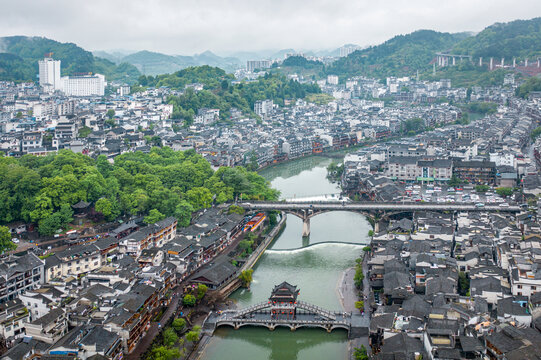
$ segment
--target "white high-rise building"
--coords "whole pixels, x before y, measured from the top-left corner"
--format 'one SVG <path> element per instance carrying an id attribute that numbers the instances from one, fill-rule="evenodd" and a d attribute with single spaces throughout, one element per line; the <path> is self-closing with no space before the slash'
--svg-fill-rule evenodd
<path id="1" fill-rule="evenodd" d="M 70 76 L 62 77 L 62 88 L 64 93 L 68 96 L 103 96 L 105 87 L 105 77 L 100 74 L 95 74 L 93 75 L 88 75 Z"/>
<path id="2" fill-rule="evenodd" d="M 45 90 L 50 92 L 61 89 L 61 79 L 60 75 L 61 67 L 61 60 L 54 60 L 50 57 L 46 57 L 38 62 L 39 66 L 39 83 Z"/>
<path id="3" fill-rule="evenodd" d="M 247 71 L 252 72 L 257 69 L 266 69 L 271 67 L 272 65 L 272 61 L 268 60 L 249 60 L 246 67 Z"/>
<path id="4" fill-rule="evenodd" d="M 340 51 L 340 57 L 345 57 L 354 52 L 355 51 L 360 49 L 360 47 L 355 45 L 345 45 L 339 49 Z"/>
<path id="5" fill-rule="evenodd" d="M 327 84 L 332 85 L 338 85 L 339 79 L 340 78 L 336 75 L 328 75 L 327 80 Z"/>
<path id="6" fill-rule="evenodd" d="M 274 107 L 273 100 L 262 100 L 264 101 L 259 100 L 261 101 L 256 101 L 254 105 L 254 112 L 258 115 L 263 117 L 270 113 Z"/>

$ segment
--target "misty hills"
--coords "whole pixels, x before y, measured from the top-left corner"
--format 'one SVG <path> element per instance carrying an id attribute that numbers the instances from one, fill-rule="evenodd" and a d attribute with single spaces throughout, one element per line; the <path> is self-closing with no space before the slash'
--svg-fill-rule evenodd
<path id="1" fill-rule="evenodd" d="M 148 75 L 155 75 L 174 72 L 187 67 L 196 66 L 207 65 L 221 68 L 229 72 L 232 72 L 243 65 L 239 59 L 232 57 L 221 57 L 209 51 L 198 54 L 192 56 L 170 55 L 154 52 L 144 50 L 122 57 L 120 61 L 132 64 L 142 73 Z"/>
<path id="2" fill-rule="evenodd" d="M 17 81 L 36 81 L 38 73 L 38 60 L 42 59 L 46 53 L 53 53 L 53 57 L 61 61 L 62 75 L 72 75 L 76 73 L 85 73 L 89 72 L 104 74 L 108 80 L 119 80 L 133 84 L 141 74 L 133 65 L 126 63 L 116 64 L 106 59 L 100 58 L 72 43 L 63 43 L 42 37 L 11 36 L 11 37 L 0 37 L 0 80 Z"/>
<path id="3" fill-rule="evenodd" d="M 229 56 L 220 56 L 210 51 L 206 51 L 200 54 L 196 54 L 191 56 L 175 55 L 171 55 L 143 50 L 127 55 L 116 52 L 95 51 L 94 55 L 104 58 L 116 63 L 128 63 L 134 65 L 142 74 L 154 76 L 167 73 L 171 73 L 189 67 L 207 65 L 221 68 L 228 72 L 233 72 L 238 69 L 245 67 L 247 60 L 273 59 L 284 59 L 286 54 L 297 53 L 294 49 L 284 49 L 280 50 L 268 50 L 253 52 L 242 51 L 233 53 Z M 335 56 L 340 53 L 338 49 L 322 51 L 315 52 L 311 51 L 305 53 L 306 55 L 319 56 Z"/>
<path id="4" fill-rule="evenodd" d="M 498 59 L 502 58 L 522 60 L 526 57 L 534 59 L 541 55 L 541 18 L 535 18 L 530 20 L 518 20 L 506 23 L 496 23 L 474 35 L 470 33 L 445 33 L 428 30 L 421 30 L 405 35 L 399 35 L 379 45 L 356 51 L 348 56 L 340 59 L 326 69 L 326 73 L 331 73 L 345 77 L 357 75 L 373 76 L 381 78 L 392 75 L 397 76 L 414 76 L 417 70 L 422 72 L 431 70 L 431 62 L 434 58 L 435 53 L 445 51 L 450 53 L 471 55 L 475 58 L 480 57 L 487 59 L 491 57 Z"/>

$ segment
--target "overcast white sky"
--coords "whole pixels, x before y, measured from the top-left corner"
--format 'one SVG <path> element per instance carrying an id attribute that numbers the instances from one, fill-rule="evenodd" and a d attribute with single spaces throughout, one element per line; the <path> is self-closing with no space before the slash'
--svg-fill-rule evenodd
<path id="1" fill-rule="evenodd" d="M 120 49 L 157 51 L 170 54 L 192 54 L 210 50 L 219 54 L 241 51 L 294 48 L 298 49 L 326 49 L 335 48 L 347 43 L 363 45 L 378 44 L 398 34 L 404 34 L 420 29 L 430 29 L 449 32 L 478 31 L 493 23 L 541 16 L 541 0 L 343 0 L 132 0 L 0 0 L 0 36 L 20 35 L 43 36 L 64 42 L 73 42 L 89 50 L 103 50 Z"/>

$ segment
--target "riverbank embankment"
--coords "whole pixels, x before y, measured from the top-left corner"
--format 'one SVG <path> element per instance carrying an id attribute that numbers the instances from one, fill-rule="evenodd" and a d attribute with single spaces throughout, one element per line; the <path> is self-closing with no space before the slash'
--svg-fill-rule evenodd
<path id="1" fill-rule="evenodd" d="M 368 281 L 365 277 L 363 280 L 363 286 L 362 290 L 357 289 L 354 279 L 356 271 L 356 267 L 350 267 L 344 271 L 337 285 L 337 292 L 343 310 L 351 313 L 360 312 L 355 306 L 356 301 L 364 301 L 366 310 L 362 316 L 366 317 L 369 321 L 370 316 L 370 312 L 367 300 L 369 290 Z M 349 359 L 354 360 L 355 358 L 355 349 L 364 345 L 366 349 L 369 349 L 369 343 L 368 336 L 363 336 L 361 337 L 353 338 L 348 341 L 348 347 Z M 362 259 L 363 274 L 366 274 L 366 261 L 368 257 L 365 252 L 361 255 Z"/>

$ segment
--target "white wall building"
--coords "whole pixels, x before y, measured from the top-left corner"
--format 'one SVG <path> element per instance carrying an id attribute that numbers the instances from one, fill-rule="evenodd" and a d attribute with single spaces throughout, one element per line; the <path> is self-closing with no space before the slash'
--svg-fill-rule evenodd
<path id="1" fill-rule="evenodd" d="M 103 96 L 105 87 L 105 77 L 100 74 L 91 75 L 73 76 L 62 77 L 62 88 L 64 93 L 69 96 Z"/>
<path id="2" fill-rule="evenodd" d="M 273 108 L 274 104 L 273 105 L 273 100 L 265 100 L 261 101 L 256 101 L 254 105 L 254 112 L 258 115 L 262 117 L 263 117 L 271 112 Z"/>
<path id="3" fill-rule="evenodd" d="M 272 63 L 272 61 L 268 60 L 249 60 L 246 67 L 247 71 L 252 72 L 257 69 L 266 69 L 271 67 Z"/>
<path id="4" fill-rule="evenodd" d="M 354 52 L 355 51 L 360 49 L 360 47 L 355 45 L 344 45 L 339 49 L 340 51 L 340 57 L 345 57 Z"/>
<path id="5" fill-rule="evenodd" d="M 338 85 L 339 79 L 337 75 L 328 75 L 327 78 L 327 83 L 330 85 Z"/>
<path id="6" fill-rule="evenodd" d="M 516 165 L 515 158 L 514 154 L 510 152 L 505 152 L 501 153 L 490 153 L 490 161 L 495 163 L 497 167 L 498 166 L 510 166 L 516 169 Z"/>
<path id="7" fill-rule="evenodd" d="M 52 92 L 56 90 L 60 90 L 62 85 L 61 82 L 60 72 L 61 72 L 61 60 L 54 60 L 51 58 L 45 58 L 38 62 L 39 68 L 39 81 L 40 85 L 47 91 Z"/>

